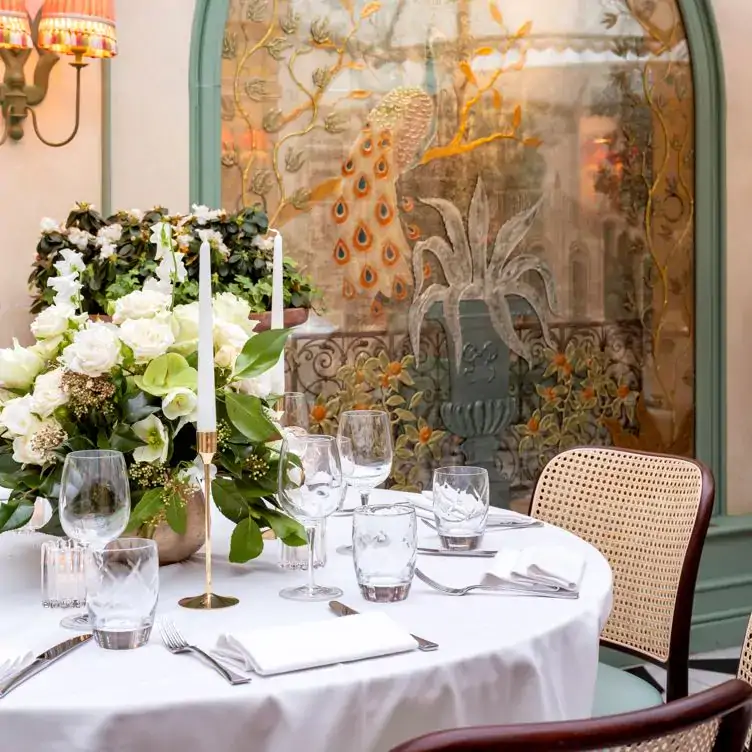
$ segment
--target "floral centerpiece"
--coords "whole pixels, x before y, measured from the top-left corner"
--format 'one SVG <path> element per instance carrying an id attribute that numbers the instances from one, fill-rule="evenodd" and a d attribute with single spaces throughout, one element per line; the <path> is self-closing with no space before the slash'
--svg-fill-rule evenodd
<path id="1" fill-rule="evenodd" d="M 129 530 L 149 535 L 165 524 L 178 535 L 185 534 L 188 518 L 187 499 L 200 490 L 200 474 L 196 462 L 196 442 L 198 303 L 178 303 L 184 260 L 175 251 L 158 258 L 157 274 L 142 287 L 113 302 L 111 322 L 97 321 L 81 311 L 82 284 L 88 269 L 81 253 L 64 247 L 54 262 L 55 272 L 46 282 L 53 294 L 51 306 L 40 312 L 30 327 L 37 343 L 24 349 L 18 343 L 0 352 L 0 485 L 12 490 L 8 502 L 0 506 L 0 533 L 20 527 L 30 521 L 37 496 L 49 499 L 54 513 L 42 532 L 61 534 L 57 508 L 64 459 L 68 452 L 93 448 L 122 450 L 126 458 L 131 485 L 132 509 Z M 258 556 L 263 548 L 262 532 L 269 529 L 289 545 L 304 545 L 305 537 L 299 524 L 281 512 L 276 497 L 280 431 L 271 405 L 268 370 L 278 361 L 288 333 L 283 329 L 254 334 L 255 322 L 249 320 L 250 304 L 229 292 L 219 292 L 213 299 L 218 440 L 213 499 L 223 514 L 236 524 L 231 540 L 230 561 L 243 562 Z"/>
<path id="2" fill-rule="evenodd" d="M 166 251 L 171 250 L 181 256 L 180 286 L 174 290 L 175 304 L 195 302 L 198 295 L 198 272 L 199 230 L 207 235 L 212 248 L 213 288 L 215 293 L 230 292 L 247 302 L 252 313 L 268 312 L 271 307 L 272 277 L 272 240 L 266 237 L 269 219 L 261 208 L 246 208 L 235 214 L 195 205 L 190 213 L 173 215 L 158 207 L 145 212 L 140 210 L 120 211 L 108 218 L 103 218 L 91 204 L 77 203 L 63 225 L 50 218 L 43 219 L 34 268 L 29 279 L 33 296 L 32 313 L 37 313 L 52 304 L 55 291 L 49 284 L 49 279 L 61 276 L 56 263 L 64 249 L 80 254 L 84 266 L 80 274 L 82 285 L 79 298 L 81 310 L 93 315 L 108 314 L 113 301 L 140 289 L 155 274 Z M 302 274 L 291 259 L 285 259 L 283 273 L 284 308 L 309 309 L 317 295 L 309 278 Z"/>

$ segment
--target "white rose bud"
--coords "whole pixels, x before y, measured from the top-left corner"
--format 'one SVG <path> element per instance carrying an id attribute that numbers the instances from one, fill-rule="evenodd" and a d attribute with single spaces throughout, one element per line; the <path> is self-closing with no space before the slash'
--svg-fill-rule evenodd
<path id="1" fill-rule="evenodd" d="M 12 348 L 7 348 L 0 350 L 0 387 L 8 389 L 27 389 L 44 367 L 43 359 L 36 353 L 29 349 L 20 347 L 18 341 L 14 339 Z"/>
<path id="2" fill-rule="evenodd" d="M 51 306 L 42 311 L 31 324 L 31 331 L 37 339 L 41 339 L 58 336 L 64 333 L 68 328 L 70 324 L 70 319 L 73 309 L 55 306 Z"/>
<path id="3" fill-rule="evenodd" d="M 105 323 L 98 322 L 90 325 L 87 329 L 77 332 L 74 338 L 73 343 L 64 349 L 61 358 L 62 363 L 71 371 L 93 377 L 97 377 L 110 372 L 121 360 L 121 347 L 117 328 Z"/>

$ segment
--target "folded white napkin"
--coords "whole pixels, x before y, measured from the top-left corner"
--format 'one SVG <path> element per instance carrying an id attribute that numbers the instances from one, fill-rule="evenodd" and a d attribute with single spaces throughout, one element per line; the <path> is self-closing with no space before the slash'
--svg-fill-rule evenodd
<path id="1" fill-rule="evenodd" d="M 349 616 L 323 621 L 257 629 L 240 635 L 223 634 L 219 638 L 213 654 L 245 671 L 252 671 L 265 676 L 410 651 L 417 647 L 416 639 L 384 613 L 370 613 Z"/>
<path id="2" fill-rule="evenodd" d="M 432 491 L 422 491 L 422 498 L 416 494 L 411 494 L 409 500 L 415 505 L 417 516 L 429 516 L 432 520 L 434 515 L 433 508 L 433 495 Z M 529 517 L 511 510 L 503 509 L 495 507 L 489 507 L 487 520 L 490 522 L 496 522 L 517 520 L 524 521 L 529 521 Z"/>
<path id="3" fill-rule="evenodd" d="M 33 653 L 19 654 L 9 650 L 0 650 L 0 683 L 4 682 L 12 676 L 21 671 L 28 666 L 34 661 L 34 657 Z"/>
<path id="4" fill-rule="evenodd" d="M 499 552 L 491 569 L 484 578 L 484 582 L 492 583 L 499 580 L 512 581 L 521 585 L 534 587 L 541 586 L 557 588 L 571 592 L 578 592 L 585 569 L 585 561 L 582 556 L 566 548 L 558 546 L 532 546 L 521 550 L 509 549 Z"/>

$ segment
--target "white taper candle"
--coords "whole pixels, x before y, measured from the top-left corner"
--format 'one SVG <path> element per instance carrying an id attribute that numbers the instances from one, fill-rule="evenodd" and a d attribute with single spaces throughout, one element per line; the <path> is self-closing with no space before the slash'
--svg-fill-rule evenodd
<path id="1" fill-rule="evenodd" d="M 276 230 L 270 230 L 274 233 L 273 254 L 272 285 L 271 318 L 271 329 L 284 329 L 284 304 L 283 281 L 283 267 L 284 263 L 283 250 L 283 240 L 280 232 Z M 283 394 L 285 390 L 284 355 L 282 355 L 272 371 L 272 393 L 279 395 Z"/>
<path id="2" fill-rule="evenodd" d="M 199 326 L 198 349 L 198 411 L 197 430 L 203 432 L 211 432 L 216 431 L 216 402 L 214 362 L 213 321 L 211 278 L 211 249 L 208 241 L 203 241 L 200 247 L 199 264 Z"/>

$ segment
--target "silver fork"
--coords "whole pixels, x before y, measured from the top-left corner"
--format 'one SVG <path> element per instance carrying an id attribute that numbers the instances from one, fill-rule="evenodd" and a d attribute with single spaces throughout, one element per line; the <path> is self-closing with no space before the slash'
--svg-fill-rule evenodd
<path id="1" fill-rule="evenodd" d="M 161 638 L 166 648 L 173 654 L 187 653 L 187 652 L 195 654 L 203 658 L 231 684 L 234 685 L 246 684 L 252 681 L 251 677 L 238 674 L 223 665 L 206 652 L 195 646 L 189 645 L 183 636 L 171 621 L 166 620 L 160 622 L 159 626 Z"/>
<path id="2" fill-rule="evenodd" d="M 567 591 L 559 589 L 532 589 L 516 587 L 512 584 L 490 585 L 474 585 L 458 588 L 441 584 L 427 576 L 417 567 L 414 574 L 423 582 L 434 589 L 447 595 L 456 596 L 463 596 L 473 591 L 481 591 L 505 593 L 509 593 L 522 596 L 565 599 L 578 599 L 579 593 L 575 591 Z"/>

